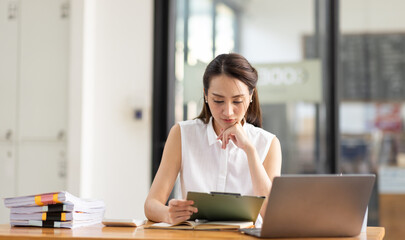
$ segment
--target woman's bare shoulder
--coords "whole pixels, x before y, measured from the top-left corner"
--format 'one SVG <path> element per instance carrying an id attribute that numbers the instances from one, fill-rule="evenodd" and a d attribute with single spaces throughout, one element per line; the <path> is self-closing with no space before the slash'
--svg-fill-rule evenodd
<path id="1" fill-rule="evenodd" d="M 177 123 L 171 127 L 167 141 L 179 141 L 181 138 L 181 129 L 179 123 Z"/>

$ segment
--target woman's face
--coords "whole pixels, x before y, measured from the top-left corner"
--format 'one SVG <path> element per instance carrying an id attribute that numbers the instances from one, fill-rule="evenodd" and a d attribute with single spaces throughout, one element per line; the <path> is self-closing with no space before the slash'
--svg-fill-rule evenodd
<path id="1" fill-rule="evenodd" d="M 251 96 L 249 92 L 248 86 L 241 81 L 235 78 L 230 77 L 226 75 L 221 75 L 211 78 L 210 84 L 206 98 L 213 117 L 214 123 L 214 128 L 217 135 L 221 132 L 221 129 L 226 129 L 236 123 L 241 121 L 244 117 L 247 110 L 250 102 Z"/>

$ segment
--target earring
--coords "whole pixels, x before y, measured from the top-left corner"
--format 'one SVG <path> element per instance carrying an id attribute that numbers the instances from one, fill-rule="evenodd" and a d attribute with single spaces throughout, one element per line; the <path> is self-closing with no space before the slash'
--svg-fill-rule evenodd
<path id="1" fill-rule="evenodd" d="M 205 99 L 205 103 L 208 103 L 207 99 L 206 101 Z"/>
<path id="2" fill-rule="evenodd" d="M 252 104 L 253 99 L 251 99 L 250 101 Z"/>

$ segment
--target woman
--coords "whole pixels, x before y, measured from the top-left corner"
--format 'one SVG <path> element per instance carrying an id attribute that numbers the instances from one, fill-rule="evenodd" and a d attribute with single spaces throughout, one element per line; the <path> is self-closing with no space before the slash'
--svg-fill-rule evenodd
<path id="1" fill-rule="evenodd" d="M 268 196 L 270 191 L 273 178 L 280 175 L 281 169 L 281 149 L 279 141 L 274 135 L 261 129 L 261 113 L 256 85 L 258 78 L 257 72 L 244 57 L 238 54 L 220 54 L 208 65 L 203 76 L 204 94 L 204 105 L 201 113 L 196 119 L 178 123 L 172 127 L 164 148 L 161 164 L 153 182 L 148 196 L 145 202 L 145 215 L 149 220 L 174 224 L 187 220 L 193 213 L 198 212 L 191 201 L 177 199 L 170 200 L 167 207 L 165 204 L 172 190 L 179 173 L 183 199 L 185 198 L 188 191 L 211 192 L 235 192 L 247 195 Z M 267 198 L 260 212 L 263 217 L 267 204 Z"/>

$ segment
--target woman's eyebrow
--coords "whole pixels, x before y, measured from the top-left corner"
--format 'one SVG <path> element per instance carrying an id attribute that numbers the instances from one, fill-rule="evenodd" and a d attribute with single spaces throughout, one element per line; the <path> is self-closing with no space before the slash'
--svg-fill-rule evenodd
<path id="1" fill-rule="evenodd" d="M 243 97 L 246 95 L 244 94 L 239 94 L 237 95 L 231 97 L 233 98 Z M 221 97 L 223 98 L 225 97 L 219 94 L 213 93 L 211 94 L 217 97 Z"/>

